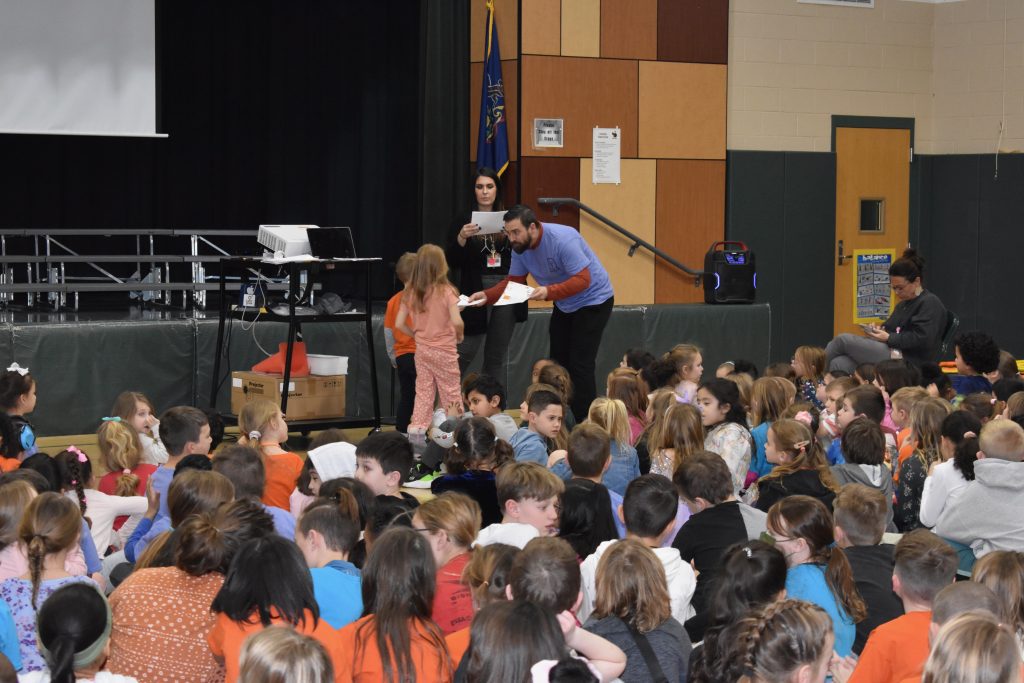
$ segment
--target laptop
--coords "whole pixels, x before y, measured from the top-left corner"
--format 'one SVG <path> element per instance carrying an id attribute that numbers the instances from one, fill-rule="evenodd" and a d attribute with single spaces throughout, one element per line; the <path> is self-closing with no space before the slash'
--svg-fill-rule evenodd
<path id="1" fill-rule="evenodd" d="M 311 227 L 306 230 L 312 256 L 322 259 L 345 258 L 357 258 L 351 228 L 347 227 L 321 227 L 315 228 Z"/>

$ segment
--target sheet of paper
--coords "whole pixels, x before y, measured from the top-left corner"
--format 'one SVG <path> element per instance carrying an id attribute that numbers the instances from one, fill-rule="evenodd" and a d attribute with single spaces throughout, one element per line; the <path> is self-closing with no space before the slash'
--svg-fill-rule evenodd
<path id="1" fill-rule="evenodd" d="M 480 228 L 479 235 L 497 234 L 503 231 L 504 225 L 503 219 L 505 212 L 501 211 L 497 212 L 482 212 L 474 211 L 472 213 L 471 222 L 477 224 Z"/>
<path id="2" fill-rule="evenodd" d="M 483 305 L 487 302 L 484 301 L 470 302 L 468 296 L 463 294 L 459 296 L 457 306 L 461 308 L 477 306 Z"/>
<path id="3" fill-rule="evenodd" d="M 499 306 L 518 304 L 528 300 L 534 289 L 529 286 L 515 282 L 510 281 L 507 285 L 503 293 L 494 305 Z"/>
<path id="4" fill-rule="evenodd" d="M 277 258 L 272 256 L 265 257 L 261 260 L 265 263 L 277 265 L 293 262 L 310 262 L 319 260 L 318 258 L 310 254 L 302 254 L 293 256 Z"/>
<path id="5" fill-rule="evenodd" d="M 619 184 L 621 180 L 621 132 L 619 128 L 599 128 L 595 127 L 593 131 L 592 174 L 592 184 Z"/>

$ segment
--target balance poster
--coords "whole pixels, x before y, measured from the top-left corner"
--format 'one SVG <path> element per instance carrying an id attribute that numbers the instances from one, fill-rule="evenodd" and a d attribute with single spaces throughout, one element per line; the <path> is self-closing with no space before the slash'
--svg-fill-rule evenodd
<path id="1" fill-rule="evenodd" d="M 889 269 L 895 259 L 895 249 L 881 250 L 855 250 L 854 255 L 855 268 L 854 273 L 854 324 L 860 324 L 883 321 L 889 317 L 895 305 L 890 282 Z"/>

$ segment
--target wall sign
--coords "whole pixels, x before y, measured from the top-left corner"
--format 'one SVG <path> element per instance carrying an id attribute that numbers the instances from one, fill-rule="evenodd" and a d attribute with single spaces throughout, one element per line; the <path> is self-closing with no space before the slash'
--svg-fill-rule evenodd
<path id="1" fill-rule="evenodd" d="M 892 293 L 889 269 L 895 259 L 895 249 L 882 250 L 854 250 L 854 261 L 857 267 L 853 270 L 854 284 L 854 324 L 864 324 L 887 319 L 895 306 Z"/>
<path id="2" fill-rule="evenodd" d="M 534 132 L 533 140 L 535 148 L 563 148 L 563 119 L 544 119 L 538 118 L 534 120 L 533 130 Z"/>

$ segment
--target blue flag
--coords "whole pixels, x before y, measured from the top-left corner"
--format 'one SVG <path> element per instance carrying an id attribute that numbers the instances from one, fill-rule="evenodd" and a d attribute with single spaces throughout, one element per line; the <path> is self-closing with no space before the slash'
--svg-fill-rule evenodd
<path id="1" fill-rule="evenodd" d="M 493 0 L 488 0 L 487 5 L 485 56 L 477 154 L 477 166 L 494 168 L 500 177 L 508 167 L 509 159 L 504 90 L 501 67 L 497 29 L 494 14 Z"/>

